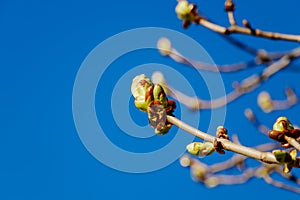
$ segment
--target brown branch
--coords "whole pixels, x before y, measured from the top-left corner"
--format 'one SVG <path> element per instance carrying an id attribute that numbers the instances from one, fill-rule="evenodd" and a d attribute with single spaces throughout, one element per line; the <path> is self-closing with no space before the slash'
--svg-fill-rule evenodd
<path id="1" fill-rule="evenodd" d="M 251 35 L 253 36 L 276 40 L 284 40 L 289 41 L 300 42 L 300 35 L 285 34 L 281 33 L 265 31 L 258 29 L 252 29 L 239 26 L 235 25 L 234 26 L 226 27 L 213 23 L 210 21 L 206 19 L 202 18 L 200 18 L 196 23 L 205 27 L 213 31 L 221 34 L 228 35 L 236 33 L 240 34 Z"/>
<path id="2" fill-rule="evenodd" d="M 237 175 L 215 175 L 211 176 L 204 181 L 205 185 L 209 187 L 214 187 L 221 184 L 224 185 L 242 184 L 248 181 L 249 179 L 254 177 L 255 175 L 255 170 L 251 168 L 249 168 L 242 173 L 243 174 Z"/>
<path id="3" fill-rule="evenodd" d="M 213 174 L 214 173 L 228 169 L 229 169 L 243 162 L 247 159 L 247 157 L 242 155 L 236 154 L 226 161 L 211 165 L 210 168 L 210 170 Z M 264 144 L 254 147 L 256 150 L 263 151 L 269 151 L 279 147 L 279 145 L 277 144 L 271 143 L 267 143 L 269 144 Z"/>
<path id="4" fill-rule="evenodd" d="M 243 80 L 240 84 L 238 83 L 235 84 L 235 88 L 233 91 L 222 97 L 208 101 L 201 99 L 197 97 L 190 97 L 181 92 L 178 91 L 171 87 L 165 80 L 161 74 L 160 76 L 161 82 L 158 83 L 165 85 L 168 94 L 182 103 L 188 107 L 193 110 L 204 109 L 213 109 L 217 108 L 222 107 L 235 100 L 241 96 L 251 91 L 259 86 L 263 82 L 275 74 L 289 65 L 292 60 L 300 56 L 300 48 L 297 48 L 288 53 L 276 62 L 273 63 L 263 70 L 262 75 L 255 74 Z"/>
<path id="5" fill-rule="evenodd" d="M 294 91 L 292 90 L 294 89 L 288 88 L 287 88 L 285 92 L 286 94 L 286 98 L 287 96 L 286 100 L 272 100 L 273 108 L 274 106 L 273 110 L 285 110 L 297 104 L 298 98 Z"/>
<path id="6" fill-rule="evenodd" d="M 228 140 L 220 138 L 217 138 L 213 136 L 199 130 L 172 116 L 167 115 L 167 121 L 187 132 L 197 137 L 209 142 L 214 143 L 215 139 L 222 143 L 224 149 L 227 150 L 246 156 L 266 163 L 270 163 L 279 164 L 275 157 L 272 153 L 268 152 L 262 152 L 257 150 L 253 148 L 248 147 L 236 144 Z M 294 166 L 296 167 L 300 167 L 300 166 Z"/>
<path id="7" fill-rule="evenodd" d="M 250 108 L 249 108 L 244 111 L 244 113 L 245 117 L 262 133 L 266 135 L 268 135 L 268 131 L 271 129 L 267 127 L 267 126 L 263 124 L 258 120 L 256 116 Z"/>
<path id="8" fill-rule="evenodd" d="M 183 20 L 183 27 L 187 28 L 191 23 L 199 24 L 215 32 L 226 35 L 234 34 L 242 34 L 265 38 L 275 40 L 282 40 L 289 41 L 300 42 L 300 35 L 296 35 L 274 32 L 266 31 L 258 29 L 255 29 L 251 27 L 248 21 L 243 25 L 246 27 L 243 27 L 236 25 L 233 14 L 234 6 L 233 2 L 229 0 L 225 1 L 225 9 L 228 13 L 228 15 L 231 26 L 227 27 L 222 26 L 218 24 L 212 22 L 206 18 L 201 15 L 198 11 L 196 4 L 191 4 L 186 1 L 179 1 L 177 6 L 175 10 L 179 18 Z M 227 7 L 226 4 L 232 4 Z"/>
<path id="9" fill-rule="evenodd" d="M 190 167 L 192 177 L 194 181 L 198 181 L 204 183 L 208 187 L 215 187 L 219 185 L 226 185 L 241 184 L 247 182 L 251 178 L 255 177 L 262 178 L 269 184 L 279 188 L 281 188 L 297 193 L 299 193 L 300 188 L 294 187 L 278 181 L 273 179 L 270 175 L 275 172 L 279 173 L 283 177 L 299 185 L 300 184 L 300 180 L 296 177 L 291 174 L 284 173 L 278 165 L 274 164 L 262 164 L 262 166 L 257 168 L 248 168 L 244 170 L 242 174 L 236 175 L 217 175 L 214 173 L 230 169 L 221 167 L 219 169 L 221 170 L 214 170 L 216 165 L 220 166 L 226 163 L 222 162 L 214 165 L 209 166 L 203 163 L 196 159 L 192 158 L 187 155 L 183 155 L 180 159 L 180 164 L 184 167 Z M 237 159 L 235 160 L 230 159 L 230 166 L 234 166 L 239 164 L 240 160 Z M 260 148 L 268 150 L 272 145 L 268 146 L 261 146 Z M 247 157 L 236 155 L 232 157 L 248 158 Z"/>
<path id="10" fill-rule="evenodd" d="M 250 53 L 256 55 L 254 59 L 247 62 L 241 62 L 230 64 L 220 65 L 207 63 L 193 60 L 182 55 L 177 49 L 173 48 L 170 40 L 166 38 L 160 38 L 157 43 L 157 47 L 162 55 L 169 57 L 175 61 L 197 69 L 202 70 L 214 72 L 224 72 L 222 73 L 234 72 L 245 69 L 262 64 L 267 64 L 280 58 L 284 56 L 287 53 L 268 53 L 264 50 L 256 50 L 228 36 L 223 37 L 228 41 L 241 49 L 245 50 Z"/>
<path id="11" fill-rule="evenodd" d="M 270 177 L 269 174 L 266 174 L 266 175 L 262 177 L 266 182 L 270 184 L 279 188 L 285 189 L 296 193 L 300 193 L 300 188 L 293 187 L 285 184 L 281 182 L 275 180 Z"/>

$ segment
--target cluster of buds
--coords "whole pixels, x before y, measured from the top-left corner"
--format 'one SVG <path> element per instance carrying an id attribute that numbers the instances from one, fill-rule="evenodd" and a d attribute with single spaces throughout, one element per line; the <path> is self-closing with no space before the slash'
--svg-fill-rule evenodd
<path id="1" fill-rule="evenodd" d="M 217 138 L 222 138 L 228 140 L 229 140 L 228 132 L 227 129 L 222 126 L 218 126 L 217 128 L 216 135 Z M 225 154 L 225 153 L 222 142 L 221 142 L 217 139 L 216 139 L 213 144 L 214 144 L 214 147 L 217 152 L 221 154 Z"/>
<path id="2" fill-rule="evenodd" d="M 196 4 L 189 3 L 188 1 L 184 0 L 179 0 L 177 5 L 175 9 L 175 11 L 179 19 L 183 20 L 183 26 L 184 28 L 188 28 L 190 24 L 194 22 L 195 23 L 197 24 L 201 17 L 199 16 Z"/>
<path id="3" fill-rule="evenodd" d="M 300 130 L 298 129 L 294 129 L 294 128 L 290 121 L 285 117 L 279 117 L 276 121 L 273 126 L 273 130 L 270 130 L 268 133 L 269 137 L 272 139 L 281 143 L 282 147 L 287 148 L 291 147 L 289 143 L 286 141 L 285 136 L 287 136 L 297 140 L 300 138 Z"/>
<path id="4" fill-rule="evenodd" d="M 135 106 L 140 110 L 148 113 L 148 119 L 152 127 L 155 128 L 155 134 L 166 134 L 171 128 L 172 124 L 167 121 L 167 115 L 171 115 L 176 107 L 176 105 L 174 101 L 168 99 L 164 90 L 162 86 L 158 84 L 153 84 L 149 78 L 146 75 L 142 74 L 135 77 L 132 82 L 131 88 L 131 92 L 135 99 L 134 102 Z"/>
<path id="5" fill-rule="evenodd" d="M 293 167 L 294 166 L 298 166 L 299 161 L 300 163 L 300 158 L 297 158 L 297 151 L 294 149 L 289 152 L 287 152 L 283 150 L 275 150 L 272 152 L 276 158 L 278 162 L 284 165 L 284 169 L 283 169 L 285 173 L 286 173 L 290 172 Z"/>
<path id="6" fill-rule="evenodd" d="M 229 140 L 228 132 L 226 128 L 222 126 L 218 126 L 217 129 L 216 134 L 217 138 L 221 138 Z"/>

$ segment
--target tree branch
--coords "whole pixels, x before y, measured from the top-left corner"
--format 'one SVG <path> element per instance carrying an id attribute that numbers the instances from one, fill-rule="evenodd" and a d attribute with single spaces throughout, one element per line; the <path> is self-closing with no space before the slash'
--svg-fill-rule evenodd
<path id="1" fill-rule="evenodd" d="M 167 121 L 189 133 L 195 136 L 204 140 L 212 143 L 216 140 L 220 141 L 222 144 L 224 149 L 252 158 L 266 163 L 270 163 L 279 164 L 275 157 L 272 153 L 266 152 L 262 152 L 252 148 L 236 144 L 228 140 L 220 138 L 217 138 L 213 136 L 199 130 L 191 126 L 172 116 L 167 115 Z"/>
<path id="2" fill-rule="evenodd" d="M 193 110 L 204 109 L 213 109 L 217 108 L 222 107 L 235 100 L 246 93 L 250 92 L 257 87 L 263 82 L 275 74 L 289 65 L 292 60 L 300 56 L 300 48 L 298 47 L 289 52 L 276 62 L 273 63 L 263 70 L 263 71 L 260 75 L 256 74 L 250 76 L 242 81 L 242 83 L 236 83 L 234 87 L 236 88 L 225 96 L 215 99 L 207 101 L 196 97 L 190 97 L 181 92 L 176 90 L 166 83 L 165 78 L 164 80 L 163 75 L 159 75 L 161 80 L 160 84 L 165 85 L 168 94 L 182 103 L 188 107 Z M 154 79 L 158 79 L 155 76 Z"/>

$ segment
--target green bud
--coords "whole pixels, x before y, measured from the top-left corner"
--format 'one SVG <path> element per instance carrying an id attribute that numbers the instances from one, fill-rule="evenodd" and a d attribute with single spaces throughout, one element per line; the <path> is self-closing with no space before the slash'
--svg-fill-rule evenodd
<path id="1" fill-rule="evenodd" d="M 134 103 L 136 107 L 140 110 L 144 112 L 147 112 L 147 110 L 149 106 L 153 101 L 153 99 L 152 95 L 145 95 L 143 96 L 137 96 L 135 99 Z M 153 87 L 151 86 L 149 90 L 150 90 L 149 94 L 151 92 L 151 88 L 153 91 Z"/>
<path id="2" fill-rule="evenodd" d="M 284 165 L 283 171 L 286 173 L 290 172 L 294 165 L 297 160 L 297 150 L 294 149 L 289 152 L 289 153 L 285 151 L 281 150 L 275 150 L 272 152 L 276 158 L 277 161 Z"/>
<path id="3" fill-rule="evenodd" d="M 273 126 L 273 130 L 280 131 L 293 130 L 294 128 L 290 121 L 285 117 L 279 117 L 276 121 Z"/>
<path id="4" fill-rule="evenodd" d="M 142 74 L 135 77 L 132 82 L 131 88 L 131 92 L 134 97 L 135 97 L 135 101 L 134 102 L 136 107 L 142 111 L 146 112 L 149 105 L 152 103 L 153 99 L 153 94 L 152 96 L 154 86 L 150 79 L 144 74 Z"/>
<path id="5" fill-rule="evenodd" d="M 143 74 L 136 76 L 133 80 L 131 86 L 131 91 L 132 95 L 136 98 L 138 96 L 144 96 L 146 93 L 147 88 L 150 88 L 148 87 L 153 86 L 153 84 L 149 78 L 144 74 Z"/>
<path id="6" fill-rule="evenodd" d="M 268 113 L 272 111 L 274 107 L 273 104 L 272 100 L 269 93 L 265 91 L 262 92 L 258 95 L 257 102 L 260 108 L 266 113 Z"/>
<path id="7" fill-rule="evenodd" d="M 161 85 L 157 84 L 154 86 L 153 93 L 154 101 L 159 101 L 164 108 L 166 108 L 168 105 L 168 100 L 166 96 L 166 92 L 165 94 L 163 87 Z"/>
<path id="8" fill-rule="evenodd" d="M 188 144 L 186 148 L 189 153 L 193 155 L 201 157 L 209 155 L 215 151 L 214 145 L 210 142 L 203 142 L 205 143 L 198 142 L 194 142 L 189 144 Z"/>
<path id="9" fill-rule="evenodd" d="M 290 156 L 289 153 L 283 150 L 273 150 L 272 152 L 274 155 L 277 161 L 282 164 L 287 162 L 287 159 L 288 161 Z"/>
<path id="10" fill-rule="evenodd" d="M 188 2 L 189 1 L 183 0 L 181 1 L 179 1 L 175 9 L 175 11 L 179 19 L 183 20 L 192 21 L 192 17 L 191 12 L 192 9 Z"/>

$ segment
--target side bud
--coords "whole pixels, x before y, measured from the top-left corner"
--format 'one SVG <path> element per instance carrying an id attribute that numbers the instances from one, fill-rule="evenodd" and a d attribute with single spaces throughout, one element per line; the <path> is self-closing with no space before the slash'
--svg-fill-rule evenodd
<path id="1" fill-rule="evenodd" d="M 153 93 L 154 101 L 156 102 L 158 101 L 165 109 L 168 105 L 168 100 L 164 91 L 163 87 L 161 85 L 157 84 L 154 86 Z"/>
<path id="2" fill-rule="evenodd" d="M 188 144 L 186 148 L 189 153 L 193 155 L 201 157 L 206 156 L 212 154 L 215 150 L 214 145 L 210 142 L 203 142 L 205 143 L 198 142 L 195 142 Z"/>
<path id="3" fill-rule="evenodd" d="M 294 129 L 293 125 L 291 123 L 288 119 L 287 117 L 279 117 L 276 121 L 273 126 L 273 130 L 280 131 L 290 131 Z"/>
<path id="4" fill-rule="evenodd" d="M 131 92 L 135 99 L 134 103 L 136 107 L 140 110 L 144 112 L 147 112 L 147 109 L 149 106 L 153 101 L 153 92 L 154 86 L 150 79 L 144 74 L 142 74 L 140 75 L 135 77 L 132 82 L 131 88 Z"/>

